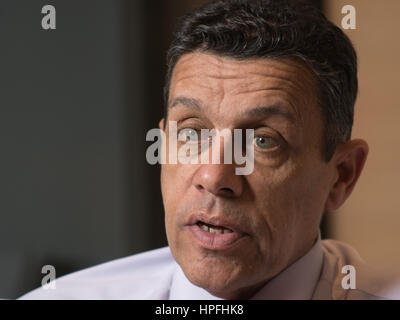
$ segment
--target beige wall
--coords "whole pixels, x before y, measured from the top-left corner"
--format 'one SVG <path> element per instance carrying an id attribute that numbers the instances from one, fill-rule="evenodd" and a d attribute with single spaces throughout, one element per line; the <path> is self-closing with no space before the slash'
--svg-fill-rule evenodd
<path id="1" fill-rule="evenodd" d="M 400 0 L 352 0 L 348 1 L 336 0 L 326 0 L 325 5 L 325 11 L 329 19 L 339 26 L 342 18 L 341 9 L 344 5 L 351 4 L 356 8 L 357 26 L 356 30 L 345 30 L 346 34 L 352 39 L 359 56 L 359 79 L 360 91 L 356 108 L 353 138 L 363 138 L 369 143 L 370 153 L 363 173 L 353 193 L 342 208 L 337 212 L 329 214 L 328 220 L 331 224 L 330 234 L 332 238 L 342 240 L 354 246 L 365 260 L 371 263 L 382 265 L 400 265 L 400 130 L 400 105 L 398 96 L 400 92 Z"/>

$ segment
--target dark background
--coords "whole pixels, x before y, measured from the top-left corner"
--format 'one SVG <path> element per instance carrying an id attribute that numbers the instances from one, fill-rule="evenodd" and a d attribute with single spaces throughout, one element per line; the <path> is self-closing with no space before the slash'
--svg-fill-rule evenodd
<path id="1" fill-rule="evenodd" d="M 16 0 L 2 0 L 0 4 L 0 208 L 1 215 L 0 234 L 0 298 L 15 298 L 41 284 L 41 267 L 48 264 L 55 266 L 58 276 L 116 258 L 166 245 L 158 167 L 148 165 L 145 158 L 146 143 L 145 136 L 149 129 L 157 127 L 163 110 L 162 90 L 165 72 L 165 55 L 177 18 L 205 1 L 170 0 L 166 1 L 76 0 L 60 1 Z M 56 7 L 56 30 L 42 30 L 41 25 L 41 9 L 46 3 Z M 314 1 L 320 7 L 322 1 Z M 327 228 L 323 226 L 323 236 Z"/>

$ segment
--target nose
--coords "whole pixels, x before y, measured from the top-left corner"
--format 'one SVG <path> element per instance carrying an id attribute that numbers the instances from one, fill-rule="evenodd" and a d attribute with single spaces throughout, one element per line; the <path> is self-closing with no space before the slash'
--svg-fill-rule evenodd
<path id="1" fill-rule="evenodd" d="M 193 184 L 196 188 L 198 190 L 202 192 L 208 192 L 216 196 L 222 197 L 231 198 L 239 197 L 243 191 L 244 177 L 240 175 L 235 175 L 235 165 L 229 164 L 205 164 L 201 165 L 195 173 L 193 179 Z"/>

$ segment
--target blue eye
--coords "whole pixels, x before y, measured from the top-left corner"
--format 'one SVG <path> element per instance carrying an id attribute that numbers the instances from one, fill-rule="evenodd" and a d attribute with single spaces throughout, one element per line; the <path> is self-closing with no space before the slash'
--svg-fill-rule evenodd
<path id="1" fill-rule="evenodd" d="M 182 140 L 189 141 L 198 141 L 198 134 L 196 130 L 191 128 L 184 128 L 186 129 L 182 129 L 179 134 L 182 139 Z"/>
<path id="2" fill-rule="evenodd" d="M 265 136 L 256 136 L 254 139 L 257 147 L 263 149 L 269 149 L 273 148 L 278 145 L 278 144 L 275 139 Z"/>

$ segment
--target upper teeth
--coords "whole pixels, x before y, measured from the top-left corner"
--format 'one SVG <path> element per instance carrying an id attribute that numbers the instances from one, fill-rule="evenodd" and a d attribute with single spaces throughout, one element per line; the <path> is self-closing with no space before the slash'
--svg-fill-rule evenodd
<path id="1" fill-rule="evenodd" d="M 232 233 L 232 231 L 228 229 L 221 227 L 210 227 L 202 223 L 199 223 L 200 228 L 203 230 L 213 234 L 221 234 Z"/>

